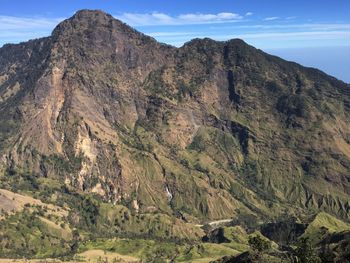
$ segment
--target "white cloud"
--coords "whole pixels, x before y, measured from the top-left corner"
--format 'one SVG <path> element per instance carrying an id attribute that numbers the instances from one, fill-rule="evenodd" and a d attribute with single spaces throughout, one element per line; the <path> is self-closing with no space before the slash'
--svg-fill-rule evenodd
<path id="1" fill-rule="evenodd" d="M 276 38 L 274 39 L 288 38 L 289 40 L 292 36 L 293 40 L 297 40 L 302 39 L 302 40 L 309 39 L 332 39 L 340 37 L 350 37 L 350 32 L 348 31 L 311 31 L 313 32 L 308 31 L 306 32 L 283 32 L 263 33 L 241 34 L 239 35 L 233 36 L 227 36 L 231 38 L 232 38 L 236 37 L 246 39 L 255 39 L 262 38 L 271 39 Z"/>
<path id="2" fill-rule="evenodd" d="M 43 29 L 52 28 L 56 26 L 59 22 L 63 20 L 63 18 L 39 18 L 41 17 L 33 18 L 15 17 L 11 16 L 0 16 L 0 30 L 15 30 L 19 29 L 23 30 L 27 29 Z"/>
<path id="3" fill-rule="evenodd" d="M 251 12 L 248 12 L 244 15 L 247 16 L 251 16 L 255 13 Z"/>
<path id="4" fill-rule="evenodd" d="M 305 31 L 301 32 L 277 32 L 261 33 L 253 32 L 255 33 L 232 34 L 223 34 L 225 35 L 213 33 L 204 35 L 197 35 L 196 37 L 202 38 L 207 37 L 211 37 L 217 40 L 227 40 L 236 38 L 247 39 L 265 39 L 270 41 L 273 39 L 278 40 L 282 40 L 286 39 L 291 40 L 305 40 L 309 39 L 312 40 L 327 39 L 350 38 L 350 31 Z M 180 34 L 177 36 L 181 36 Z"/>
<path id="5" fill-rule="evenodd" d="M 244 17 L 236 13 L 227 12 L 223 12 L 215 14 L 191 13 L 185 14 L 181 14 L 177 16 L 172 16 L 164 13 L 154 12 L 152 13 L 124 13 L 120 15 L 115 15 L 116 18 L 130 25 L 135 26 L 165 25 L 177 25 L 200 24 L 217 23 L 232 22 L 239 21 Z"/>
<path id="6" fill-rule="evenodd" d="M 58 18 L 28 17 L 24 17 L 4 16 L 0 15 L 0 47 L 6 43 L 16 43 L 32 39 L 50 35 L 51 32 L 58 23 L 65 18 Z"/>
<path id="7" fill-rule="evenodd" d="M 155 37 L 160 41 L 178 46 L 191 39 L 197 37 L 209 37 L 219 40 L 226 40 L 232 38 L 242 38 L 259 47 L 271 47 L 313 45 L 344 45 L 348 45 L 350 38 L 350 23 L 298 23 L 290 17 L 283 18 L 279 17 L 267 17 L 264 20 L 273 22 L 267 23 L 249 20 L 249 23 L 244 23 L 247 16 L 252 15 L 251 12 L 241 15 L 235 13 L 225 12 L 212 14 L 194 13 L 182 14 L 176 16 L 158 12 L 155 12 L 146 14 L 125 13 L 115 17 L 133 26 L 138 26 L 139 29 L 146 34 Z M 30 39 L 51 35 L 50 34 L 53 29 L 63 18 L 28 17 L 0 16 L 0 45 L 7 43 L 16 43 Z M 212 24 L 214 25 L 203 27 L 188 26 L 183 32 L 177 27 L 175 32 L 170 28 L 160 27 L 166 25 L 195 25 Z M 228 23 L 240 21 L 240 23 L 215 25 L 214 24 L 221 23 Z M 142 27 L 147 25 L 158 26 L 150 28 Z"/>
<path id="8" fill-rule="evenodd" d="M 239 25 L 220 27 L 213 26 L 211 29 L 215 30 L 216 29 L 225 29 L 229 30 L 238 29 L 245 29 L 249 30 L 254 29 L 275 29 L 298 30 L 311 30 L 309 31 L 316 30 L 350 30 L 350 24 L 348 23 L 305 23 L 299 24 L 293 23 L 295 24 L 261 24 L 243 25 Z"/>
<path id="9" fill-rule="evenodd" d="M 271 21 L 279 19 L 280 18 L 275 16 L 273 17 L 267 17 L 262 20 L 266 21 Z"/>
<path id="10" fill-rule="evenodd" d="M 183 36 L 190 36 L 197 35 L 200 33 L 196 32 L 151 32 L 146 34 L 153 37 L 166 37 Z"/>
<path id="11" fill-rule="evenodd" d="M 243 28 L 248 30 L 239 30 L 239 26 L 229 26 L 219 29 L 220 27 L 213 28 L 208 31 L 188 32 L 160 32 L 151 33 L 152 36 L 156 37 L 159 41 L 174 45 L 179 46 L 193 38 L 202 38 L 209 37 L 213 39 L 223 41 L 235 38 L 240 38 L 257 47 L 262 48 L 302 47 L 309 46 L 341 46 L 348 45 L 350 38 L 350 24 L 296 24 L 294 25 L 252 25 L 240 26 Z"/>

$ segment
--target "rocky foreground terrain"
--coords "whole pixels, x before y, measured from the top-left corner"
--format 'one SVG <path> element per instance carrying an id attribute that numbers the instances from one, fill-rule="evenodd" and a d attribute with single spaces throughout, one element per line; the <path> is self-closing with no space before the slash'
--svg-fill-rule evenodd
<path id="1" fill-rule="evenodd" d="M 298 244 L 306 238 L 314 256 L 326 262 L 349 262 L 350 238 L 350 86 L 318 70 L 304 67 L 267 54 L 238 39 L 222 42 L 206 39 L 195 39 L 178 48 L 159 43 L 101 11 L 82 10 L 58 25 L 51 36 L 18 44 L 7 44 L 0 49 L 0 256 L 4 258 L 58 258 L 66 260 L 98 250 L 125 256 L 115 260 L 153 262 L 160 260 L 178 262 L 207 262 L 215 260 L 222 262 L 292 262 L 298 256 Z M 258 242 L 270 244 L 261 250 L 252 244 L 253 237 L 259 237 Z"/>

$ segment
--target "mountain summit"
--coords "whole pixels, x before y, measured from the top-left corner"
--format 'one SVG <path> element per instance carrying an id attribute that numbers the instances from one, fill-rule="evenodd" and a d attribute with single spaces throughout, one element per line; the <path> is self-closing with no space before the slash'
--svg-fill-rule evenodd
<path id="1" fill-rule="evenodd" d="M 31 178 L 36 184 L 37 195 L 43 194 L 48 202 L 62 201 L 65 206 L 71 205 L 63 197 L 68 191 L 73 196 L 97 196 L 105 204 L 122 205 L 134 213 L 165 215 L 187 223 L 195 223 L 232 218 L 246 222 L 272 219 L 287 213 L 300 217 L 319 211 L 325 211 L 345 220 L 350 220 L 350 124 L 350 92 L 348 85 L 315 69 L 307 68 L 265 53 L 237 39 L 221 42 L 208 39 L 195 39 L 178 48 L 159 43 L 101 11 L 82 10 L 58 25 L 49 37 L 14 45 L 5 45 L 0 51 L 0 166 L 2 187 L 12 190 L 20 186 L 26 191 L 32 191 L 29 186 L 13 183 Z M 78 212 L 73 219 L 82 220 Z"/>

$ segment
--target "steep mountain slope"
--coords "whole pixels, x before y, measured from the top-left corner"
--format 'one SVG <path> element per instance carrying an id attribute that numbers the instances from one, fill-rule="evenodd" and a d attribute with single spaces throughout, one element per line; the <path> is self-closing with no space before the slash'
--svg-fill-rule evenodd
<path id="1" fill-rule="evenodd" d="M 29 175 L 35 179 L 44 177 L 62 185 L 46 196 L 47 202 L 55 202 L 60 192 L 94 193 L 105 201 L 126 206 L 134 213 L 160 213 L 193 223 L 219 219 L 233 218 L 250 223 L 271 219 L 287 213 L 300 217 L 318 211 L 326 211 L 345 220 L 350 220 L 350 144 L 350 92 L 348 85 L 314 69 L 309 69 L 264 53 L 237 39 L 219 43 L 209 39 L 194 39 L 179 49 L 161 44 L 100 11 L 83 10 L 57 26 L 50 37 L 13 45 L 6 45 L 0 49 L 0 128 L 1 176 L 2 186 L 13 190 L 18 179 Z"/>

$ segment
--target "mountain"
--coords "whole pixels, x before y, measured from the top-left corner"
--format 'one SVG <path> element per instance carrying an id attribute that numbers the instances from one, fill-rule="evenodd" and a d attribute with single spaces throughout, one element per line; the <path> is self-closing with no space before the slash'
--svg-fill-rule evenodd
<path id="1" fill-rule="evenodd" d="M 5 45 L 0 50 L 0 188 L 35 199 L 23 207 L 9 198 L 11 194 L 5 192 L 7 206 L 0 204 L 5 214 L 14 220 L 31 221 L 28 217 L 15 218 L 22 211 L 49 216 L 40 209 L 45 206 L 65 212 L 56 216 L 56 226 L 62 230 L 59 224 L 69 223 L 67 234 L 51 235 L 49 243 L 63 239 L 72 243 L 68 250 L 75 246 L 74 229 L 85 230 L 80 239 L 89 234 L 106 237 L 126 235 L 179 239 L 198 239 L 205 234 L 198 226 L 209 222 L 231 219 L 250 228 L 288 215 L 306 219 L 322 210 L 344 221 L 350 221 L 350 86 L 318 70 L 304 67 L 265 53 L 238 39 L 222 42 L 206 39 L 195 39 L 178 48 L 159 43 L 101 11 L 82 10 L 56 27 L 51 36 L 22 43 Z M 17 244 L 3 228 L 2 237 L 18 250 L 2 250 L 4 256 L 23 249 L 22 245 L 32 238 L 32 232 L 23 230 L 23 242 Z M 45 232 L 41 220 L 36 227 Z M 39 248 L 33 245 L 32 254 Z M 39 210 L 38 202 L 45 202 Z M 53 255 L 46 250 L 42 255 Z"/>

